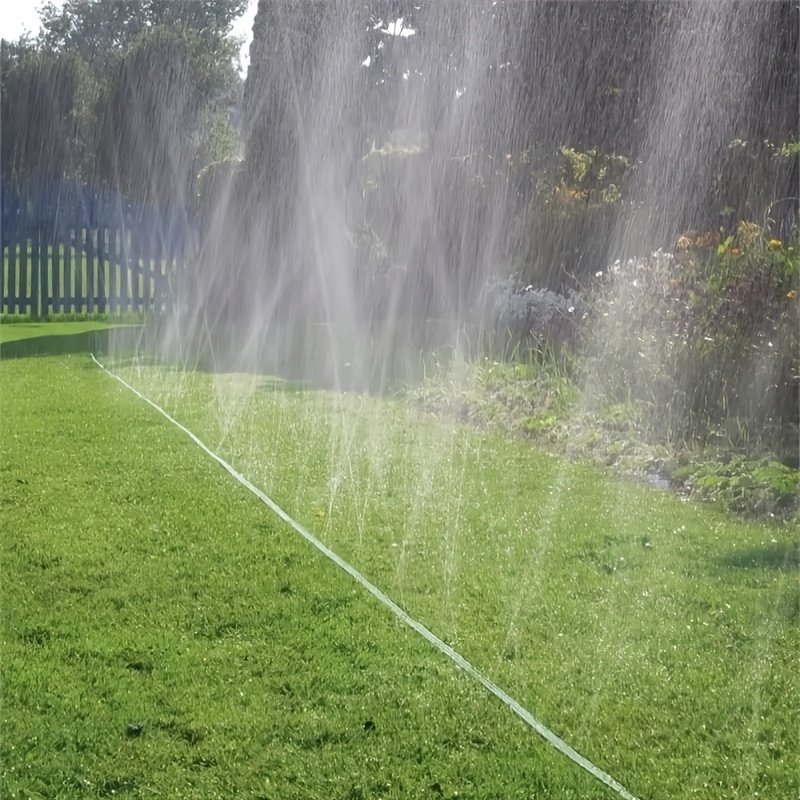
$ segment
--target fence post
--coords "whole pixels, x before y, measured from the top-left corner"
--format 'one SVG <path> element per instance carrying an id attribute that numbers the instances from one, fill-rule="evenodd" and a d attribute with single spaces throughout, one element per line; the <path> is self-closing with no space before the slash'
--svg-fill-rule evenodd
<path id="1" fill-rule="evenodd" d="M 119 230 L 120 244 L 120 295 L 119 304 L 123 312 L 129 311 L 130 306 L 129 298 L 130 294 L 129 287 L 130 263 L 128 239 L 128 228 L 123 222 Z"/>
<path id="2" fill-rule="evenodd" d="M 6 287 L 6 275 L 7 271 L 5 266 L 6 262 L 5 251 L 5 246 L 1 246 L 0 250 L 0 314 L 2 314 L 5 307 Z M 10 256 L 11 246 L 9 243 L 9 254 Z M 10 299 L 10 291 L 8 294 Z M 9 304 L 9 312 L 10 310 L 10 302 Z"/>
<path id="3" fill-rule="evenodd" d="M 118 301 L 117 286 L 117 277 L 119 257 L 117 253 L 118 249 L 117 244 L 117 230 L 116 225 L 107 230 L 108 250 L 108 269 L 109 273 L 108 278 L 108 305 L 109 313 L 113 314 L 116 310 Z"/>
<path id="4" fill-rule="evenodd" d="M 98 225 L 97 232 L 97 289 L 98 309 L 99 313 L 105 313 L 106 309 L 106 283 L 105 276 L 106 254 L 106 230 L 102 225 Z"/>
<path id="5" fill-rule="evenodd" d="M 28 295 L 27 285 L 25 288 L 25 296 L 29 298 L 29 314 L 32 320 L 39 320 L 39 312 L 41 289 L 39 264 L 40 234 L 38 225 L 32 230 L 32 236 L 30 252 L 30 258 L 28 261 L 28 272 L 30 283 L 30 295 Z"/>
<path id="6" fill-rule="evenodd" d="M 141 269 L 140 264 L 142 253 L 141 243 L 135 233 L 131 243 L 132 258 L 131 263 L 131 303 L 134 314 L 140 310 L 140 273 Z"/>
<path id="7" fill-rule="evenodd" d="M 73 286 L 73 265 L 72 256 L 73 234 L 71 227 L 67 235 L 64 247 L 64 280 L 65 288 L 64 292 L 65 296 L 64 306 L 63 310 L 67 313 L 71 313 L 76 292 Z"/>
<path id="8" fill-rule="evenodd" d="M 163 294 L 163 268 L 162 239 L 156 226 L 151 229 L 152 257 L 151 265 L 152 285 L 152 293 L 151 308 L 156 315 L 162 314 Z"/>
<path id="9" fill-rule="evenodd" d="M 93 314 L 95 310 L 95 277 L 94 273 L 95 259 L 94 232 L 91 227 L 87 227 L 86 232 L 86 246 L 85 250 L 86 254 L 86 292 L 87 314 Z"/>
<path id="10" fill-rule="evenodd" d="M 84 300 L 86 296 L 86 287 L 85 250 L 83 222 L 81 219 L 78 224 L 82 226 L 75 229 L 75 262 L 74 266 L 75 276 L 75 311 L 81 315 L 84 310 Z"/>
<path id="11" fill-rule="evenodd" d="M 62 273 L 62 238 L 60 226 L 60 222 L 56 221 L 54 234 L 51 238 L 51 250 L 52 256 L 51 260 L 52 303 L 52 313 L 64 313 L 64 291 Z"/>
<path id="12" fill-rule="evenodd" d="M 16 238 L 8 243 L 8 277 L 7 281 L 8 289 L 8 313 L 19 313 L 19 309 L 16 305 L 18 296 L 18 291 L 16 290 L 17 272 L 17 266 L 16 251 L 17 247 Z M 12 311 L 12 303 L 14 311 Z"/>
<path id="13" fill-rule="evenodd" d="M 40 293 L 40 319 L 46 320 L 49 315 L 49 307 L 50 289 L 49 285 L 50 269 L 52 261 L 49 257 L 49 246 L 48 244 L 50 239 L 48 227 L 45 225 L 40 230 L 39 262 L 38 266 Z"/>
<path id="14" fill-rule="evenodd" d="M 25 237 L 20 240 L 19 265 L 19 269 L 16 313 L 23 315 L 27 313 L 28 307 L 28 236 L 26 231 Z"/>

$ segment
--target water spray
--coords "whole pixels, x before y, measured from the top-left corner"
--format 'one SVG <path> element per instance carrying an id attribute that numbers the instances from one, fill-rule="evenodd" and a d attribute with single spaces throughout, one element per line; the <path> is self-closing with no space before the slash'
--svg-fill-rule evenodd
<path id="1" fill-rule="evenodd" d="M 267 495 L 205 444 L 192 432 L 162 408 L 120 377 L 105 367 L 92 353 L 91 358 L 97 366 L 154 409 L 185 434 L 205 453 L 215 461 L 238 482 L 252 493 L 282 520 L 386 607 L 402 622 L 421 636 L 504 704 L 549 744 L 625 800 L 640 800 L 620 783 L 578 752 L 536 718 L 524 707 L 458 652 L 417 620 L 412 617 L 354 567 L 347 562 L 291 517 Z"/>

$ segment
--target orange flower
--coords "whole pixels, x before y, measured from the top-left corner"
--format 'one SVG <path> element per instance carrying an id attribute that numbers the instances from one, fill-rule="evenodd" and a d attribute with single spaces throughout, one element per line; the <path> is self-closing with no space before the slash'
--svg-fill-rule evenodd
<path id="1" fill-rule="evenodd" d="M 795 299 L 797 296 L 797 291 L 795 290 L 791 290 L 787 293 L 786 297 L 790 299 Z"/>

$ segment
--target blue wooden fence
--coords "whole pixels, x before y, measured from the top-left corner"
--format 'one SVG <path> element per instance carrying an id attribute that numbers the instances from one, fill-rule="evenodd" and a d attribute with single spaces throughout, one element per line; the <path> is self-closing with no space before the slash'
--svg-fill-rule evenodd
<path id="1" fill-rule="evenodd" d="M 171 273 L 189 262 L 196 252 L 197 238 L 194 222 L 186 212 L 163 213 L 145 204 L 135 202 L 115 192 L 64 182 L 29 186 L 3 186 L 0 225 L 3 258 L 0 267 L 0 313 L 29 315 L 35 319 L 58 313 L 115 313 L 159 310 L 166 301 L 166 288 Z"/>

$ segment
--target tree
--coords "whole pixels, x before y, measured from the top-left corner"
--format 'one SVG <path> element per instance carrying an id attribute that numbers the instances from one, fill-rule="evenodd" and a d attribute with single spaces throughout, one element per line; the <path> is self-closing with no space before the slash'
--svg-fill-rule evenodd
<path id="1" fill-rule="evenodd" d="M 41 52 L 28 40 L 15 43 L 2 42 L 2 177 L 4 181 L 37 181 L 57 177 L 79 178 L 87 158 L 86 145 L 89 135 L 86 128 L 88 104 L 87 87 L 90 82 L 89 69 L 78 54 Z"/>
<path id="2" fill-rule="evenodd" d="M 531 229 L 533 220 L 553 219 L 537 230 L 536 250 L 546 252 L 541 236 L 554 237 L 549 273 L 595 268 L 614 252 L 667 245 L 683 226 L 705 224 L 720 211 L 719 192 L 709 190 L 715 159 L 740 132 L 783 141 L 797 119 L 797 2 L 717 4 L 614 0 L 599 4 L 576 0 L 392 0 L 305 2 L 298 0 L 260 0 L 245 98 L 248 166 L 266 201 L 301 193 L 322 195 L 324 180 L 335 168 L 346 175 L 328 183 L 363 190 L 342 165 L 358 164 L 373 147 L 397 152 L 393 131 L 409 130 L 425 143 L 422 153 L 383 170 L 376 189 L 351 218 L 356 226 L 364 220 L 416 282 L 426 269 L 435 279 L 450 275 L 441 292 L 451 297 L 487 264 L 507 260 L 499 244 L 520 251 L 508 230 Z M 597 160 L 616 155 L 632 168 L 630 178 L 609 187 L 608 202 L 598 211 L 586 203 L 564 212 L 546 191 L 558 189 L 558 160 L 563 147 Z M 742 184 L 765 183 L 762 176 L 749 169 Z M 292 237 L 291 221 L 280 222 L 281 236 Z M 296 214 L 291 201 L 278 207 L 284 215 Z M 420 294 L 428 299 L 434 293 L 420 279 Z M 431 264 L 432 254 L 447 262 L 446 267 Z M 255 203 L 267 213 L 268 202 Z"/>
<path id="3" fill-rule="evenodd" d="M 190 202 L 194 177 L 203 165 L 202 129 L 210 97 L 223 88 L 219 75 L 198 62 L 196 37 L 192 31 L 160 27 L 142 33 L 130 46 L 117 66 L 98 107 L 95 179 L 113 186 L 127 193 L 156 202 L 186 204 Z"/>
<path id="4" fill-rule="evenodd" d="M 43 173 L 97 182 L 169 202 L 190 196 L 193 177 L 205 163 L 236 154 L 236 137 L 232 123 L 232 108 L 240 103 L 242 85 L 235 64 L 239 43 L 231 34 L 232 22 L 245 10 L 248 0 L 66 0 L 63 5 L 46 4 L 41 11 L 42 31 L 38 38 L 3 48 L 3 175 L 13 172 L 19 178 Z"/>
<path id="5" fill-rule="evenodd" d="M 231 62 L 235 58 L 238 42 L 230 35 L 232 24 L 246 10 L 247 0 L 66 0 L 61 6 L 47 2 L 40 11 L 42 30 L 39 41 L 44 48 L 61 52 L 67 51 L 78 52 L 84 60 L 98 70 L 105 71 L 136 41 L 148 30 L 159 27 L 193 30 L 206 51 L 207 58 L 217 64 Z"/>

